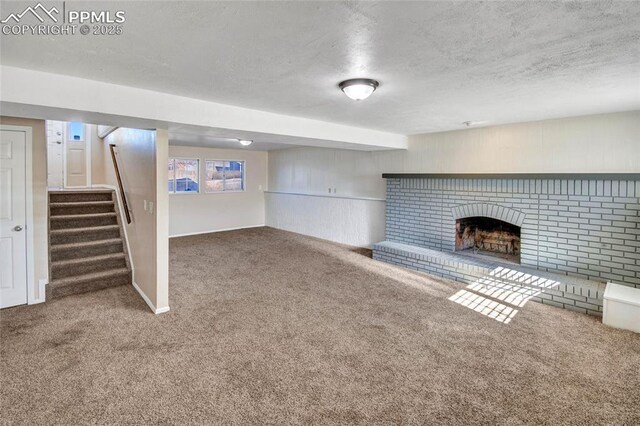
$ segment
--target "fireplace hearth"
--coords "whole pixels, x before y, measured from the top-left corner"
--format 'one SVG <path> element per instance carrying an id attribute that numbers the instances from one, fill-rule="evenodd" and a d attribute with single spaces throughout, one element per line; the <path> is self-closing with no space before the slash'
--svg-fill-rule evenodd
<path id="1" fill-rule="evenodd" d="M 515 263 L 520 263 L 520 227 L 500 220 L 488 217 L 467 217 L 456 220 L 455 234 L 455 250 L 467 254 L 482 256 L 491 256 L 500 258 Z"/>

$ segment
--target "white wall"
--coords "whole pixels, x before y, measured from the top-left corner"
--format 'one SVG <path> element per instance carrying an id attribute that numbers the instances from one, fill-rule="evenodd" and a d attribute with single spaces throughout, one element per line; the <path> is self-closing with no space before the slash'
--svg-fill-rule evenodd
<path id="1" fill-rule="evenodd" d="M 363 247 L 369 247 L 373 244 L 384 239 L 385 203 L 383 199 L 375 199 L 283 193 L 271 192 L 266 194 L 266 222 L 269 226 L 346 244 Z"/>
<path id="2" fill-rule="evenodd" d="M 144 299 L 157 314 L 168 310 L 168 237 L 166 219 L 168 215 L 168 202 L 166 194 L 166 186 L 159 183 L 167 181 L 168 136 L 166 131 L 160 131 L 119 128 L 105 138 L 102 146 L 105 176 L 105 184 L 117 188 L 117 183 L 108 144 L 116 144 L 118 164 L 132 217 L 132 223 L 125 225 L 134 271 L 134 282 Z M 154 204 L 153 210 L 145 209 L 145 200 Z"/>
<path id="3" fill-rule="evenodd" d="M 155 270 L 156 278 L 156 313 L 165 312 L 169 310 L 169 199 L 166 182 L 168 181 L 168 167 L 169 139 L 167 130 L 161 129 L 156 129 L 155 176 L 155 192 L 156 198 L 155 213 L 156 217 L 155 230 L 156 254 Z"/>
<path id="4" fill-rule="evenodd" d="M 63 129 L 64 123 L 60 121 L 48 120 L 46 121 L 47 143 L 47 184 L 48 188 L 59 189 L 63 188 L 64 183 L 64 179 L 63 175 L 64 171 L 64 155 L 63 151 L 64 145 L 64 138 Z"/>
<path id="5" fill-rule="evenodd" d="M 596 115 L 411 136 L 408 150 L 377 152 L 364 152 L 316 148 L 296 148 L 271 152 L 269 158 L 269 188 L 272 192 L 325 195 L 323 203 L 312 197 L 301 195 L 278 198 L 278 203 L 267 203 L 267 225 L 311 235 L 316 226 L 323 226 L 323 238 L 356 245 L 370 245 L 378 241 L 371 239 L 364 244 L 357 235 L 343 235 L 344 220 L 335 215 L 333 220 L 326 221 L 327 208 L 331 196 L 385 198 L 386 186 L 381 173 L 570 173 L 588 173 L 613 172 L 640 173 L 640 111 Z M 377 229 L 384 229 L 384 219 L 365 214 L 368 207 L 359 212 L 370 235 L 380 238 Z M 278 212 L 289 211 L 289 219 L 279 217 Z M 351 216 L 357 207 L 351 205 L 347 210 Z"/>
<path id="6" fill-rule="evenodd" d="M 195 158 L 200 160 L 200 187 L 204 188 L 204 160 L 245 160 L 245 191 L 241 192 L 215 193 L 203 193 L 173 194 L 169 195 L 169 236 L 176 236 L 258 226 L 265 226 L 265 208 L 264 191 L 267 187 L 267 152 L 243 150 L 230 150 L 209 148 L 178 146 L 169 146 L 169 157 Z"/>
<path id="7" fill-rule="evenodd" d="M 109 166 L 113 167 L 105 160 L 111 161 L 110 157 L 105 159 L 105 156 L 110 153 L 104 150 L 104 139 L 98 136 L 98 125 L 89 125 L 91 133 L 91 184 L 101 183 L 105 183 L 105 167 Z"/>

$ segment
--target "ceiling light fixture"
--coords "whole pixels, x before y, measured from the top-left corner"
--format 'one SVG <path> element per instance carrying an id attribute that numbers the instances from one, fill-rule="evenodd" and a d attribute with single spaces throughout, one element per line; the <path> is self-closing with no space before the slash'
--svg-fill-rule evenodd
<path id="1" fill-rule="evenodd" d="M 339 84 L 339 88 L 350 98 L 357 101 L 363 100 L 367 98 L 376 90 L 379 85 L 379 82 L 375 80 L 366 78 L 357 78 L 343 81 Z"/>
<path id="2" fill-rule="evenodd" d="M 248 140 L 238 139 L 238 141 L 241 145 L 246 146 L 247 146 L 251 145 L 253 141 L 252 140 Z"/>

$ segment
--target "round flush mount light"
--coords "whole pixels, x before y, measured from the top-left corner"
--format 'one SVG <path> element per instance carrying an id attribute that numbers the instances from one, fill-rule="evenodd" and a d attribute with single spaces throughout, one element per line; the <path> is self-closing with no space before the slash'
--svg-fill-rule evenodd
<path id="1" fill-rule="evenodd" d="M 379 82 L 375 80 L 366 78 L 357 78 L 343 81 L 339 84 L 339 88 L 350 98 L 357 101 L 363 100 L 369 97 L 376 89 L 379 85 Z"/>
<path id="2" fill-rule="evenodd" d="M 238 139 L 238 141 L 241 145 L 246 146 L 247 146 L 251 145 L 253 141 L 252 140 L 248 140 Z"/>

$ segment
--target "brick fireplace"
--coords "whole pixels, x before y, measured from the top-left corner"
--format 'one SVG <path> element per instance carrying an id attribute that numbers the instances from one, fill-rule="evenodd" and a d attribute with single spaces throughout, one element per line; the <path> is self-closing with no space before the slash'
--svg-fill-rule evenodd
<path id="1" fill-rule="evenodd" d="M 433 269 L 416 261 L 394 257 L 383 243 L 399 244 L 403 247 L 431 250 L 428 255 L 423 253 L 417 257 L 442 258 L 438 253 L 448 256 L 488 256 L 496 262 L 519 263 L 523 267 L 600 284 L 609 281 L 640 288 L 640 174 L 484 175 L 384 174 L 387 181 L 386 241 L 374 247 L 374 258 L 433 273 Z M 441 274 L 457 280 L 456 274 Z"/>

